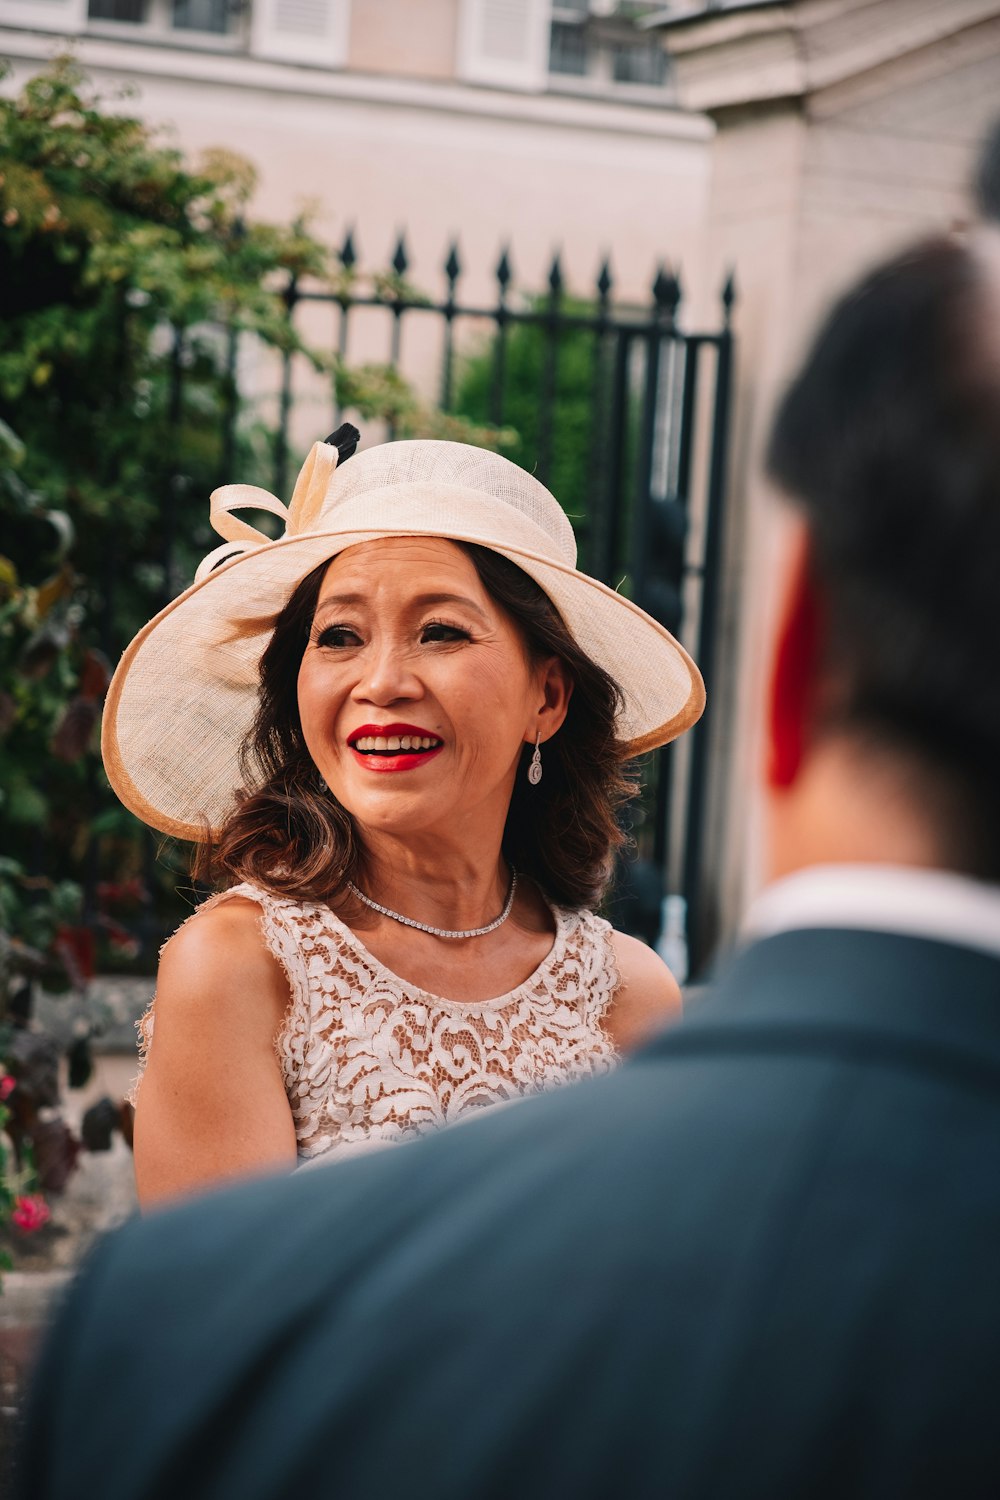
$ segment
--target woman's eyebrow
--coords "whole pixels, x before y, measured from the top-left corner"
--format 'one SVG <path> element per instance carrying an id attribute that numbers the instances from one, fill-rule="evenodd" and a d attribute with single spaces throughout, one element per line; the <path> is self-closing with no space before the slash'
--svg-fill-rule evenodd
<path id="1" fill-rule="evenodd" d="M 428 592 L 414 596 L 410 601 L 410 607 L 415 611 L 431 606 L 446 604 L 455 604 L 466 608 L 485 621 L 487 617 L 481 607 L 469 597 L 449 592 Z M 359 593 L 346 593 L 334 595 L 328 595 L 319 601 L 316 608 L 316 616 L 329 609 L 363 606 L 370 604 L 370 597 Z"/>
<path id="2" fill-rule="evenodd" d="M 317 614 L 328 608 L 339 608 L 366 604 L 366 596 L 359 593 L 346 593 L 348 594 L 328 595 L 317 602 L 315 613 Z"/>
<path id="3" fill-rule="evenodd" d="M 412 601 L 414 608 L 423 608 L 428 606 L 446 604 L 454 604 L 462 606 L 472 611 L 482 619 L 486 619 L 485 613 L 477 603 L 469 597 L 458 594 L 445 592 L 432 592 L 416 596 Z"/>

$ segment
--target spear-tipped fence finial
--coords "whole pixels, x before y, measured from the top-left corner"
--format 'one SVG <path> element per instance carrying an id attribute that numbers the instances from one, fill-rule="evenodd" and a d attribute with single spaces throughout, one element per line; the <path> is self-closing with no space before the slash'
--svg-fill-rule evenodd
<path id="1" fill-rule="evenodd" d="M 449 284 L 449 293 L 453 292 L 457 281 L 461 273 L 462 268 L 458 253 L 458 243 L 455 239 L 450 245 L 447 259 L 444 266 L 444 270 Z"/>
<path id="2" fill-rule="evenodd" d="M 403 277 L 409 265 L 409 260 L 405 242 L 405 233 L 401 231 L 398 237 L 391 263 L 394 271 L 399 278 Z"/>
<path id="3" fill-rule="evenodd" d="M 672 320 L 676 313 L 681 293 L 680 283 L 676 274 L 660 263 L 652 288 L 653 297 L 658 311 L 667 314 Z"/>
<path id="4" fill-rule="evenodd" d="M 339 252 L 339 258 L 345 270 L 350 271 L 357 261 L 357 254 L 353 236 L 353 225 L 347 229 L 343 243 Z"/>
<path id="5" fill-rule="evenodd" d="M 729 269 L 720 296 L 725 324 L 728 329 L 731 321 L 732 312 L 736 297 L 735 273 L 733 269 Z"/>

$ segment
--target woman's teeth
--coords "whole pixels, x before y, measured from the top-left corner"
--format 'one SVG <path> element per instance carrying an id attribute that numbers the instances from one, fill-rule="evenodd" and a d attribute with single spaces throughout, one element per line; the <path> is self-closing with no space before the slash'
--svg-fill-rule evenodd
<path id="1" fill-rule="evenodd" d="M 353 742 L 354 748 L 363 753 L 381 752 L 418 751 L 427 750 L 438 747 L 441 742 L 435 738 L 406 735 L 402 736 L 368 736 L 362 737 Z"/>

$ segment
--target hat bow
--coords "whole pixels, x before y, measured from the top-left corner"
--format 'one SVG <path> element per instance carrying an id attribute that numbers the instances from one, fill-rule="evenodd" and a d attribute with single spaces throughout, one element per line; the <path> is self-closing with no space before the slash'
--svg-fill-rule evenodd
<path id="1" fill-rule="evenodd" d="M 272 543 L 275 539 L 235 515 L 236 511 L 246 509 L 269 512 L 285 522 L 285 536 L 296 535 L 309 530 L 319 517 L 327 497 L 329 484 L 341 455 L 333 442 L 316 442 L 301 469 L 288 507 L 268 490 L 249 484 L 228 484 L 213 491 L 210 498 L 210 520 L 213 528 L 225 541 L 205 556 L 194 575 L 198 583 L 226 561 Z"/>

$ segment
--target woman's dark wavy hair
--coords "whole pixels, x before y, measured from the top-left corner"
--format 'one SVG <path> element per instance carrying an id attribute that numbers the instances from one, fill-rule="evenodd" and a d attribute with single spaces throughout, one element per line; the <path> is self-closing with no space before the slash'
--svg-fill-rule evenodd
<path id="1" fill-rule="evenodd" d="M 564 725 L 545 747 L 543 781 L 530 787 L 525 773 L 533 747 L 525 746 L 515 783 L 503 840 L 503 853 L 514 868 L 533 879 L 554 902 L 572 907 L 597 905 L 610 879 L 615 852 L 624 839 L 615 814 L 636 789 L 623 770 L 628 748 L 616 735 L 616 719 L 623 695 L 615 680 L 581 651 L 544 591 L 514 564 L 485 547 L 457 543 L 470 558 L 485 589 L 519 627 L 528 653 L 534 660 L 557 656 L 567 668 L 574 687 Z M 350 814 L 323 785 L 303 739 L 297 700 L 297 680 L 327 562 L 302 579 L 280 615 L 261 659 L 259 709 L 239 755 L 246 786 L 213 846 L 202 846 L 194 873 L 201 879 L 248 881 L 279 894 L 301 899 L 328 900 L 349 880 L 364 876 L 364 849 Z"/>

